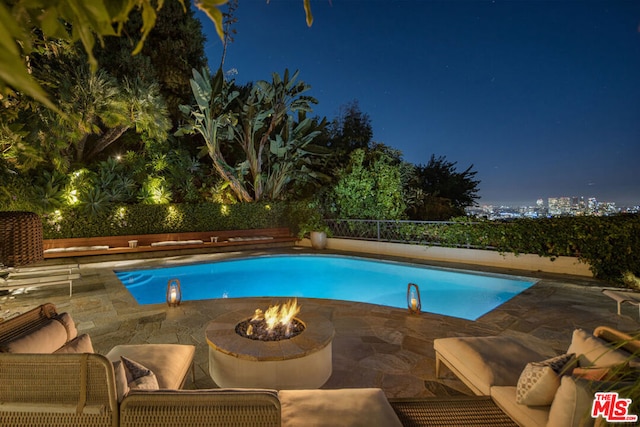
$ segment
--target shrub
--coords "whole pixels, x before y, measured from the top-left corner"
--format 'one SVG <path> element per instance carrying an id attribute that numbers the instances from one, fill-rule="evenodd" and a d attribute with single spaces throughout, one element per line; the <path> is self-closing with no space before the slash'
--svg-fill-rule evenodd
<path id="1" fill-rule="evenodd" d="M 113 206 L 99 216 L 88 216 L 79 208 L 65 208 L 43 216 L 43 230 L 45 239 L 56 238 L 90 237 L 141 234 L 152 234 L 178 232 L 287 227 L 291 228 L 293 233 L 297 233 L 298 227 L 308 213 L 300 208 L 301 204 L 278 202 L 276 203 L 241 203 L 228 205 L 215 203 L 189 204 L 172 204 L 152 205 L 142 204 Z"/>

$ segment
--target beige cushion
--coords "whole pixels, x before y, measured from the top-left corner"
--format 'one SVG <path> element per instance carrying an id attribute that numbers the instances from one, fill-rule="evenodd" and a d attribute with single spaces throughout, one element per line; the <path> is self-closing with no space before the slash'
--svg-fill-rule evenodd
<path id="1" fill-rule="evenodd" d="M 516 385 L 521 374 L 527 363 L 544 359 L 545 357 L 513 338 L 502 336 L 482 337 L 444 338 L 434 340 L 434 348 L 447 362 L 455 367 L 464 378 L 463 382 L 469 382 L 479 389 L 483 395 L 489 395 L 491 386 Z"/>
<path id="2" fill-rule="evenodd" d="M 573 333 L 572 340 L 567 353 L 574 353 L 578 359 L 580 367 L 607 367 L 621 364 L 626 362 L 628 358 L 627 354 L 613 349 L 602 340 L 592 335 L 581 329 L 576 329 Z"/>
<path id="3" fill-rule="evenodd" d="M 67 330 L 60 321 L 54 320 L 49 320 L 38 329 L 4 344 L 0 348 L 0 352 L 13 353 L 53 353 L 61 347 L 67 342 Z"/>
<path id="4" fill-rule="evenodd" d="M 75 323 L 69 314 L 65 312 L 57 315 L 54 319 L 62 323 L 67 331 L 67 341 L 70 341 L 74 339 L 78 336 L 78 332 Z"/>
<path id="5" fill-rule="evenodd" d="M 387 427 L 402 426 L 398 418 L 381 389 L 364 388 L 362 389 L 342 389 L 330 390 L 326 389 L 310 390 L 282 390 L 278 392 L 281 406 L 282 427 L 346 426 L 357 427 Z"/>
<path id="6" fill-rule="evenodd" d="M 538 427 L 546 425 L 549 414 L 550 406 L 529 406 L 516 403 L 516 386 L 495 386 L 491 388 L 491 397 L 498 407 L 500 408 L 521 427 Z"/>
<path id="7" fill-rule="evenodd" d="M 530 362 L 524 369 L 517 383 L 516 401 L 517 403 L 531 406 L 550 405 L 554 398 L 556 392 L 560 385 L 560 377 L 565 371 L 567 365 L 572 365 L 568 368 L 571 373 L 575 358 L 575 354 L 565 354 L 539 362 Z"/>
<path id="8" fill-rule="evenodd" d="M 94 351 L 91 340 L 89 335 L 83 334 L 68 342 L 64 346 L 59 349 L 54 352 L 56 353 L 94 353 Z"/>
<path id="9" fill-rule="evenodd" d="M 594 391 L 590 389 L 588 380 L 576 379 L 569 376 L 564 376 L 561 380 L 561 384 L 552 403 L 549 415 L 547 427 L 588 427 L 594 425 L 594 420 L 590 415 L 594 397 Z"/>
<path id="10" fill-rule="evenodd" d="M 106 356 L 110 361 L 117 361 L 123 356 L 136 361 L 151 370 L 155 374 L 160 389 L 179 389 L 186 377 L 191 366 L 195 352 L 195 346 L 190 345 L 170 344 L 142 344 L 138 345 L 119 345 L 114 347 Z"/>

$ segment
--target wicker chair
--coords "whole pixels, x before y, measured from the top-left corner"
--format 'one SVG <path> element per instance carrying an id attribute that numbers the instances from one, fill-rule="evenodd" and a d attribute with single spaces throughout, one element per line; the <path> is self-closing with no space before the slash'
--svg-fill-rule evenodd
<path id="1" fill-rule="evenodd" d="M 281 408 L 276 392 L 264 390 L 218 390 L 187 390 L 173 391 L 167 390 L 130 393 L 123 401 L 120 408 L 120 427 L 145 427 L 150 426 L 161 427 L 184 426 L 233 427 L 281 427 Z"/>
<path id="2" fill-rule="evenodd" d="M 4 426 L 19 426 L 23 425 L 40 426 L 93 426 L 114 427 L 118 426 L 118 408 L 113 367 L 110 361 L 98 354 L 0 354 L 0 393 L 3 403 L 0 413 L 0 424 Z"/>
<path id="3" fill-rule="evenodd" d="M 43 244 L 43 235 L 42 220 L 37 214 L 30 212 L 16 212 L 0 212 L 0 262 L 6 266 L 13 267 L 34 263 L 44 259 Z"/>

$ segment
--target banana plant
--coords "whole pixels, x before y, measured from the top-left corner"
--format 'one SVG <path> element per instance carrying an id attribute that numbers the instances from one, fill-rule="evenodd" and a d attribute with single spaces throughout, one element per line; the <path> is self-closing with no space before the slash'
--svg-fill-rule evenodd
<path id="1" fill-rule="evenodd" d="M 246 156 L 246 164 L 248 168 L 248 175 L 252 181 L 254 200 L 271 199 L 279 195 L 283 185 L 277 185 L 268 181 L 273 177 L 285 183 L 291 181 L 281 174 L 285 174 L 290 170 L 290 166 L 286 166 L 277 161 L 269 162 L 270 155 L 277 155 L 278 150 L 270 150 L 273 144 L 284 146 L 294 143 L 287 138 L 293 133 L 284 131 L 292 126 L 294 113 L 304 117 L 304 113 L 312 111 L 311 105 L 317 103 L 316 99 L 303 95 L 311 87 L 304 82 L 298 81 L 299 71 L 294 72 L 292 76 L 287 69 L 282 77 L 277 73 L 273 73 L 271 82 L 259 81 L 254 85 L 247 101 L 243 106 L 242 113 L 237 125 L 232 128 L 234 140 L 239 144 Z M 275 172 L 270 169 L 270 164 L 280 164 Z M 310 126 L 306 125 L 301 128 L 308 130 Z M 309 140 L 313 139 L 317 134 L 316 132 Z"/>
<path id="2" fill-rule="evenodd" d="M 292 181 L 299 180 L 306 180 L 317 177 L 316 173 L 310 168 L 311 158 L 317 153 L 307 150 L 314 139 L 321 131 L 310 131 L 312 121 L 306 118 L 296 125 L 290 116 L 280 133 L 270 140 L 270 162 L 265 175 L 265 193 L 270 200 L 281 199 L 285 190 Z"/>
<path id="3" fill-rule="evenodd" d="M 222 71 L 218 70 L 212 81 L 209 80 L 208 73 L 203 69 L 201 73 L 194 69 L 192 73 L 193 77 L 190 82 L 196 105 L 192 106 L 180 105 L 180 109 L 188 118 L 188 122 L 176 132 L 177 136 L 196 133 L 200 134 L 204 139 L 207 151 L 213 162 L 214 168 L 221 178 L 226 182 L 241 201 L 254 201 L 252 197 L 243 184 L 237 174 L 236 168 L 229 164 L 222 153 L 220 147 L 222 143 L 230 139 L 231 130 L 238 119 L 231 109 L 231 104 L 239 95 L 239 91 L 231 91 L 223 76 Z"/>
<path id="4" fill-rule="evenodd" d="M 299 71 L 291 74 L 287 69 L 282 77 L 277 73 L 273 73 L 271 82 L 259 81 L 253 85 L 249 94 L 244 101 L 240 101 L 239 93 L 230 89 L 231 85 L 224 80 L 220 70 L 210 83 L 205 73 L 194 72 L 191 84 L 196 106 L 181 106 L 181 110 L 189 117 L 189 123 L 179 130 L 178 135 L 188 133 L 199 133 L 205 140 L 207 151 L 213 162 L 215 170 L 234 192 L 240 201 L 254 201 L 277 198 L 292 178 L 287 175 L 294 170 L 300 156 L 303 152 L 299 150 L 311 142 L 319 132 L 311 132 L 311 122 L 303 118 L 305 113 L 311 111 L 311 105 L 317 103 L 316 99 L 304 95 L 311 87 L 298 79 Z M 228 163 L 221 152 L 221 144 L 236 143 L 245 157 L 234 164 Z M 302 122 L 296 126 L 293 116 L 302 117 Z M 240 102 L 239 108 L 232 103 Z"/>

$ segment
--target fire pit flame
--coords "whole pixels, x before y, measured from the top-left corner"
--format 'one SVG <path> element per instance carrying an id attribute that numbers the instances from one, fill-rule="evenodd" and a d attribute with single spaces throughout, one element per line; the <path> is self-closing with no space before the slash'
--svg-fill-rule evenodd
<path id="1" fill-rule="evenodd" d="M 267 341 L 285 339 L 290 338 L 300 333 L 304 330 L 304 325 L 294 317 L 300 312 L 301 307 L 297 303 L 297 299 L 292 299 L 281 305 L 270 306 L 264 313 L 261 309 L 256 309 L 252 318 L 239 324 L 236 328 L 236 332 L 248 338 Z"/>

